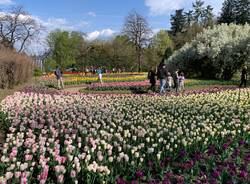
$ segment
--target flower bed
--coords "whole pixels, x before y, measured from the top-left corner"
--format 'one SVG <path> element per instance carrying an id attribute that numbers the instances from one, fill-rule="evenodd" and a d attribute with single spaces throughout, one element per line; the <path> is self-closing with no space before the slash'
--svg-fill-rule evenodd
<path id="1" fill-rule="evenodd" d="M 7 97 L 1 104 L 3 112 L 7 112 L 12 123 L 4 147 L 0 168 L 0 182 L 4 183 L 7 179 L 9 183 L 46 183 L 104 183 L 120 183 L 133 182 L 150 183 L 162 181 L 170 183 L 204 183 L 205 181 L 222 183 L 230 181 L 238 183 L 242 182 L 249 183 L 249 168 L 250 98 L 250 89 L 240 90 L 240 97 L 238 91 L 227 91 L 210 94 L 200 94 L 184 96 L 117 95 L 56 95 L 29 93 L 16 93 L 12 96 Z"/>
<path id="2" fill-rule="evenodd" d="M 150 85 L 149 81 L 139 81 L 137 82 L 110 82 L 101 84 L 99 83 L 94 83 L 88 86 L 86 90 L 93 91 L 103 91 L 122 90 L 129 90 L 139 88 L 143 90 L 147 90 L 150 86 Z M 207 80 L 199 80 L 189 79 L 185 81 L 185 85 L 186 87 L 203 86 L 224 85 L 222 86 L 231 85 L 236 85 L 237 83 L 237 81 L 225 81 Z M 158 80 L 156 85 L 159 86 L 159 82 Z"/>
<path id="3" fill-rule="evenodd" d="M 147 74 L 148 73 L 129 72 L 125 72 L 123 73 L 103 73 L 103 76 L 110 77 L 121 77 L 136 76 L 144 75 L 145 77 Z M 65 73 L 64 71 L 63 76 L 67 78 L 68 77 L 86 77 L 97 78 L 98 76 L 98 74 L 88 73 L 87 74 L 83 72 L 84 73 Z"/>
<path id="4" fill-rule="evenodd" d="M 116 76 L 118 77 L 106 76 L 104 75 L 102 79 L 104 83 L 105 82 L 121 82 L 138 81 L 142 81 L 146 79 L 146 76 L 144 75 L 125 76 Z M 77 77 L 69 78 L 66 80 L 65 81 L 65 85 L 76 85 L 88 83 L 95 83 L 99 82 L 98 77 L 98 76 L 94 77 Z"/>

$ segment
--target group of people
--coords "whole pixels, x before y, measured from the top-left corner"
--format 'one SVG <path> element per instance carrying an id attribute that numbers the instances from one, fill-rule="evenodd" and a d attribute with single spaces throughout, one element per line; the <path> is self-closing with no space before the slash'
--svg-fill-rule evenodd
<path id="1" fill-rule="evenodd" d="M 164 65 L 164 61 L 162 61 L 158 67 L 157 69 L 157 73 L 152 67 L 148 74 L 148 78 L 151 85 L 149 89 L 153 91 L 154 93 L 156 90 L 156 77 L 160 82 L 160 93 L 162 94 L 166 92 L 166 91 L 170 92 L 174 88 L 176 92 L 180 92 L 184 91 L 184 87 L 185 81 L 184 73 L 177 70 L 171 74 L 167 69 L 165 63 Z"/>
<path id="2" fill-rule="evenodd" d="M 177 70 L 172 73 L 172 74 L 167 70 L 166 66 L 163 60 L 157 68 L 157 71 L 152 67 L 148 73 L 148 78 L 151 85 L 149 89 L 154 92 L 156 91 L 156 80 L 157 78 L 160 82 L 160 93 L 162 94 L 166 92 L 166 91 L 170 92 L 174 88 L 176 92 L 180 92 L 184 91 L 185 81 L 184 73 Z M 62 79 L 62 73 L 61 68 L 57 67 L 54 73 L 56 77 L 58 84 L 58 89 L 63 89 L 64 87 L 64 83 Z M 247 68 L 248 67 L 244 66 L 241 73 L 241 83 L 239 87 L 243 87 L 242 86 L 246 87 L 247 79 Z M 98 79 L 100 83 L 103 83 L 102 79 L 102 75 L 103 71 L 99 66 L 99 68 L 95 70 L 98 75 Z"/>
<path id="3" fill-rule="evenodd" d="M 102 73 L 121 73 L 126 71 L 125 68 L 115 68 L 109 69 L 102 67 Z M 92 75 L 98 74 L 98 70 L 100 70 L 100 68 L 91 66 L 91 67 L 88 68 L 87 66 L 84 70 L 85 77 L 86 76 L 89 74 L 93 74 Z"/>

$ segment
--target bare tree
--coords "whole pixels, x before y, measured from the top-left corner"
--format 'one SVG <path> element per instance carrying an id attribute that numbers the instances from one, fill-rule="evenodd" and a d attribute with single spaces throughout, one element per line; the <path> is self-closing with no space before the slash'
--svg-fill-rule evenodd
<path id="1" fill-rule="evenodd" d="M 18 52 L 22 52 L 26 44 L 31 41 L 38 36 L 42 27 L 33 17 L 26 12 L 24 11 L 22 7 L 14 7 L 8 12 L 0 12 L 0 44 L 13 49 L 14 47 L 16 48 Z"/>
<path id="2" fill-rule="evenodd" d="M 151 29 L 150 29 L 147 21 L 144 17 L 140 15 L 136 12 L 135 11 L 131 13 L 126 17 L 125 22 L 123 29 L 123 33 L 128 36 L 128 37 L 130 40 L 134 45 L 136 50 L 138 66 L 138 71 L 141 72 L 142 58 L 143 46 L 147 44 L 151 33 Z"/>

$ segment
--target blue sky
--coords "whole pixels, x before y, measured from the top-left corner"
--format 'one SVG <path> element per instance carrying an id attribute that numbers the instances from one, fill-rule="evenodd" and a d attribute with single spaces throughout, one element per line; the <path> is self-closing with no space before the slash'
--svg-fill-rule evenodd
<path id="1" fill-rule="evenodd" d="M 21 5 L 33 16 L 43 24 L 44 24 L 48 31 L 58 28 L 69 30 L 79 30 L 86 33 L 89 39 L 108 37 L 117 34 L 121 31 L 125 17 L 133 10 L 134 10 L 146 17 L 151 27 L 155 32 L 160 29 L 170 29 L 170 15 L 175 9 L 184 8 L 187 10 L 192 6 L 192 0 L 0 0 L 0 9 L 4 9 L 14 5 Z M 215 12 L 217 15 L 222 5 L 223 0 L 205 0 L 205 4 L 210 4 L 215 8 Z"/>

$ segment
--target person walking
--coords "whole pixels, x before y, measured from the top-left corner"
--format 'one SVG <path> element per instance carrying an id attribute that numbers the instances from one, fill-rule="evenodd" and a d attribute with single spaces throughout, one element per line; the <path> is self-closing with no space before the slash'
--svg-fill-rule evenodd
<path id="1" fill-rule="evenodd" d="M 163 93 L 165 93 L 165 88 L 166 84 L 167 72 L 168 74 L 166 67 L 166 65 L 162 62 L 161 62 L 158 68 L 157 76 L 159 81 L 160 79 L 160 91 L 161 95 Z"/>
<path id="2" fill-rule="evenodd" d="M 62 72 L 59 66 L 57 66 L 54 74 L 55 74 L 57 81 L 58 84 L 58 88 L 59 90 L 64 88 L 64 84 L 62 78 Z"/>
<path id="3" fill-rule="evenodd" d="M 98 79 L 101 84 L 103 84 L 102 77 L 102 69 L 100 68 L 99 67 L 97 71 L 98 75 Z"/>
<path id="4" fill-rule="evenodd" d="M 247 81 L 247 68 L 248 67 L 244 66 L 241 73 L 241 82 L 239 87 L 241 88 L 244 84 L 244 87 L 246 87 Z"/>
<path id="5" fill-rule="evenodd" d="M 177 69 L 173 74 L 174 87 L 176 91 L 177 92 L 178 92 L 179 86 L 179 79 L 178 81 L 179 73 L 178 75 L 179 71 Z"/>
<path id="6" fill-rule="evenodd" d="M 155 92 L 156 80 L 156 73 L 153 67 L 152 67 L 148 73 L 148 78 L 151 85 L 149 89 L 149 90 L 153 90 L 151 91 Z"/>

